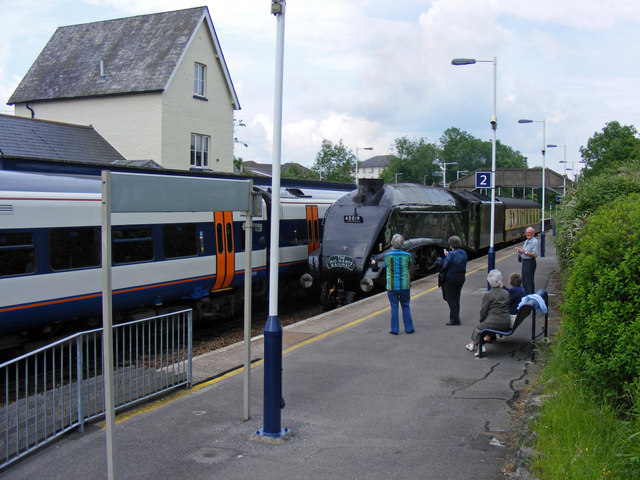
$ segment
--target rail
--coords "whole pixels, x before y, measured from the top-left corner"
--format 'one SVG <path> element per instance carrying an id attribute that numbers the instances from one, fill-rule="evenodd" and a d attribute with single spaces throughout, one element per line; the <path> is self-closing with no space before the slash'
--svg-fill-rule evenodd
<path id="1" fill-rule="evenodd" d="M 85 422 L 104 416 L 104 404 L 102 365 L 102 328 L 75 334 L 0 365 L 0 469 L 75 428 L 83 431 Z M 116 409 L 121 409 L 161 393 L 192 382 L 192 310 L 181 311 L 115 325 L 113 326 L 114 348 L 114 392 Z"/>

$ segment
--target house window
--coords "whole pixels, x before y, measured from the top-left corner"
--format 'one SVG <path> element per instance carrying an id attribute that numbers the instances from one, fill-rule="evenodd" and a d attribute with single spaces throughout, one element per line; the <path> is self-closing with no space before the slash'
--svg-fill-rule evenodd
<path id="1" fill-rule="evenodd" d="M 209 136 L 192 133 L 191 136 L 190 165 L 193 167 L 208 167 Z"/>
<path id="2" fill-rule="evenodd" d="M 205 97 L 205 79 L 206 67 L 204 64 L 196 63 L 194 65 L 194 95 L 201 97 Z"/>

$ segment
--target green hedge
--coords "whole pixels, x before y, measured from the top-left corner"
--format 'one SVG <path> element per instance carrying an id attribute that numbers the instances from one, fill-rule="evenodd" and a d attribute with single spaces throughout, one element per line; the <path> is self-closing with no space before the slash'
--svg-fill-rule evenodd
<path id="1" fill-rule="evenodd" d="M 588 218 L 573 244 L 571 255 L 572 263 L 564 293 L 563 316 L 563 336 L 569 357 L 577 369 L 595 389 L 614 400 L 621 400 L 628 388 L 640 374 L 640 195 L 634 193 L 605 205 Z"/>
<path id="2" fill-rule="evenodd" d="M 600 206 L 631 193 L 640 193 L 640 162 L 635 161 L 621 167 L 616 172 L 587 179 L 581 179 L 576 187 L 569 190 L 563 200 L 562 205 L 557 217 L 556 228 L 554 243 L 561 268 L 563 272 L 567 272 L 571 264 L 573 245 L 585 222 Z"/>

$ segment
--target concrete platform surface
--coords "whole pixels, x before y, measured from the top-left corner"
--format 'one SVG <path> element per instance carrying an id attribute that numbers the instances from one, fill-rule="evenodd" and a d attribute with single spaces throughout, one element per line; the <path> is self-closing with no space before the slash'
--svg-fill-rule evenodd
<path id="1" fill-rule="evenodd" d="M 526 320 L 515 334 L 488 345 L 485 359 L 478 360 L 464 347 L 477 320 L 481 299 L 486 289 L 486 256 L 470 262 L 462 295 L 461 326 L 446 326 L 449 311 L 433 276 L 413 283 L 411 307 L 416 334 L 390 336 L 389 305 L 384 293 L 284 328 L 283 342 L 283 391 L 287 406 L 281 411 L 281 425 L 290 432 L 273 442 L 253 434 L 263 426 L 263 373 L 261 337 L 252 341 L 252 357 L 257 360 L 250 370 L 251 418 L 243 422 L 243 369 L 244 347 L 241 343 L 194 358 L 194 380 L 200 384 L 118 416 L 115 432 L 116 479 L 381 479 L 498 479 L 509 460 L 506 439 L 510 426 L 510 402 L 514 397 L 513 384 L 524 377 L 530 363 L 531 318 Z M 107 479 L 106 435 L 100 424 L 90 424 L 83 433 L 73 432 L 0 472 L 3 479 Z M 550 234 L 546 243 L 546 257 L 537 259 L 536 286 L 554 294 L 557 264 Z M 507 280 L 510 273 L 521 270 L 512 247 L 496 253 L 496 266 Z M 544 317 L 537 316 L 537 334 L 540 339 Z"/>

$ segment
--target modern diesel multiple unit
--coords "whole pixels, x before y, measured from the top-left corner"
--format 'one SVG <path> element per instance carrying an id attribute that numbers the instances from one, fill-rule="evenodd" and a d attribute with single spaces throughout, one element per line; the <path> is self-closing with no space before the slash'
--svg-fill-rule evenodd
<path id="1" fill-rule="evenodd" d="M 11 333 L 47 328 L 75 319 L 92 320 L 92 324 L 99 324 L 101 311 L 101 183 L 98 177 L 0 171 L 0 335 L 9 343 Z M 112 257 L 113 309 L 118 318 L 133 312 L 148 312 L 175 303 L 193 307 L 197 315 L 227 316 L 242 307 L 244 276 L 245 235 L 242 229 L 244 218 L 236 210 L 201 213 L 191 212 L 169 213 L 113 213 L 112 218 Z M 301 187 L 281 187 L 280 242 L 280 276 L 284 280 L 289 276 L 297 280 L 306 267 L 309 253 L 317 249 L 322 235 L 322 218 L 330 205 L 352 187 L 332 185 L 328 190 L 318 182 L 307 182 Z M 266 292 L 269 255 L 271 190 L 265 185 L 253 187 L 262 194 L 261 209 L 254 218 L 252 268 L 254 291 Z"/>
<path id="2" fill-rule="evenodd" d="M 460 236 L 464 247 L 471 252 L 479 252 L 489 247 L 491 203 L 487 198 L 470 192 L 458 192 L 436 187 L 402 183 L 385 185 L 379 180 L 361 180 L 358 189 L 343 196 L 327 211 L 321 247 L 309 256 L 309 272 L 300 279 L 305 287 L 320 282 L 322 291 L 321 296 L 324 307 L 331 308 L 350 302 L 358 290 L 369 291 L 376 286 L 383 287 L 386 281 L 382 266 L 385 254 L 390 250 L 391 237 L 397 232 L 405 237 L 405 249 L 413 254 L 413 276 L 427 273 L 448 246 L 448 238 L 452 235 Z M 495 245 L 512 242 L 521 239 L 527 226 L 540 224 L 540 206 L 534 201 L 499 196 L 495 203 Z"/>

